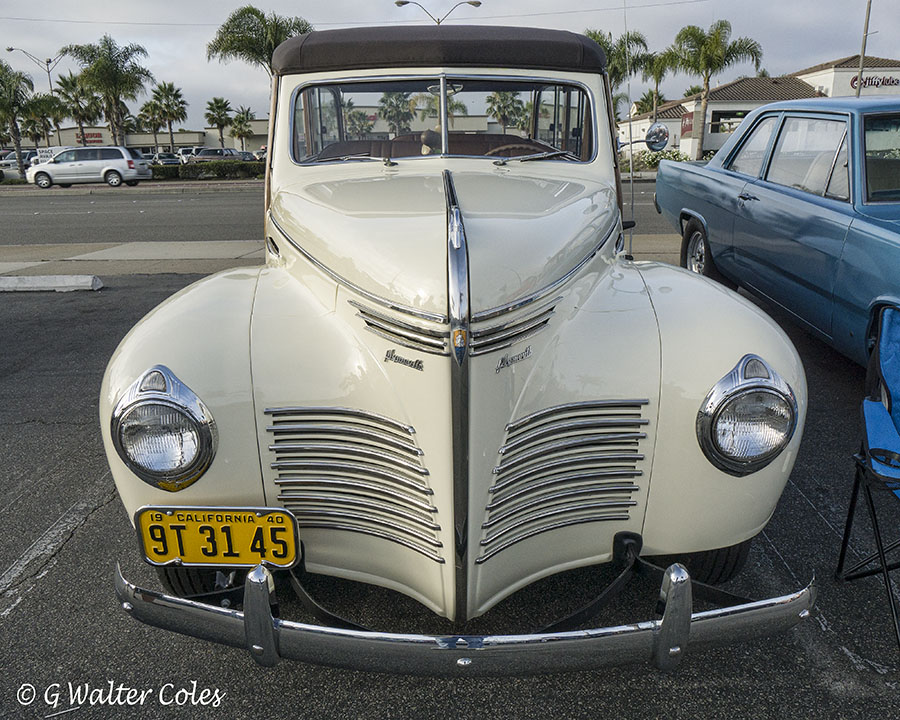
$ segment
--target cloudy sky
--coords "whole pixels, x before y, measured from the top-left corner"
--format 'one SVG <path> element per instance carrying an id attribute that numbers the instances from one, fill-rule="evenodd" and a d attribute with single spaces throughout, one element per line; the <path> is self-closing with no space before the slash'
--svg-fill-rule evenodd
<path id="1" fill-rule="evenodd" d="M 233 0 L 116 0 L 44 0 L 40 2 L 0 0 L 0 55 L 16 69 L 30 73 L 38 91 L 47 91 L 47 74 L 20 51 L 4 52 L 9 45 L 41 58 L 54 58 L 64 44 L 94 43 L 107 32 L 120 44 L 137 43 L 148 51 L 144 64 L 158 81 L 175 82 L 189 103 L 187 129 L 201 129 L 206 102 L 214 96 L 225 96 L 233 106 L 250 106 L 260 118 L 267 116 L 268 77 L 265 71 L 237 62 L 222 64 L 206 60 L 205 46 L 228 14 L 245 3 Z M 763 65 L 772 75 L 784 74 L 859 52 L 867 0 L 570 0 L 484 0 L 481 8 L 458 7 L 447 22 L 536 26 L 577 31 L 597 29 L 619 35 L 627 28 L 644 32 L 653 51 L 669 46 L 680 28 L 691 23 L 706 28 L 715 20 L 726 19 L 733 25 L 733 36 L 749 36 L 761 43 L 764 52 Z M 308 2 L 293 0 L 269 0 L 253 4 L 268 12 L 302 16 L 319 29 L 365 25 L 431 23 L 417 6 L 395 7 L 393 0 L 335 0 Z M 900 18 L 897 0 L 873 0 L 867 54 L 899 58 Z M 673 100 L 698 79 L 679 73 L 663 82 L 662 93 Z M 420 0 L 438 18 L 455 4 L 454 0 Z M 754 71 L 752 66 L 732 68 L 716 80 L 717 84 Z M 79 70 L 76 64 L 65 57 L 53 71 L 53 76 Z M 632 98 L 638 98 L 646 87 L 637 76 L 631 83 Z M 134 113 L 147 97 L 143 95 L 132 109 Z"/>

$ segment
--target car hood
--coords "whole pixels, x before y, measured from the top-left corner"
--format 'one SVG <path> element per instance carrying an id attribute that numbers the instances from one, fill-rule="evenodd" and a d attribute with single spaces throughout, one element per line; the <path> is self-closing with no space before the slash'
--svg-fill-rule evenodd
<path id="1" fill-rule="evenodd" d="M 344 280 L 390 302 L 426 313 L 445 315 L 447 311 L 447 202 L 442 169 L 426 174 L 418 171 L 390 172 L 367 165 L 337 178 L 334 167 L 326 178 L 276 187 L 271 202 L 272 218 L 302 252 Z M 503 306 L 542 289 L 560 279 L 592 253 L 615 226 L 618 216 L 614 188 L 607 183 L 564 175 L 566 164 L 555 174 L 538 174 L 524 164 L 485 172 L 462 171 L 451 174 L 466 233 L 469 260 L 470 310 L 474 314 Z"/>

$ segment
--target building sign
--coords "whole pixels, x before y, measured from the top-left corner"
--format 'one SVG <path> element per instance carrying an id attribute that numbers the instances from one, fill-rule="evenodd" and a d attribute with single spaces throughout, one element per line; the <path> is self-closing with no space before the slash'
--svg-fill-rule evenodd
<path id="1" fill-rule="evenodd" d="M 692 137 L 694 113 L 690 112 L 682 115 L 681 120 L 681 138 L 687 138 Z"/>
<path id="2" fill-rule="evenodd" d="M 888 87 L 900 87 L 900 78 L 885 76 L 880 77 L 876 76 L 863 76 L 861 85 L 863 89 L 871 87 L 875 88 Z M 855 90 L 859 84 L 858 80 L 860 76 L 854 75 L 850 81 L 851 88 Z"/>
<path id="3" fill-rule="evenodd" d="M 89 144 L 103 144 L 102 132 L 86 132 L 84 134 L 76 133 L 76 140 L 86 145 Z"/>

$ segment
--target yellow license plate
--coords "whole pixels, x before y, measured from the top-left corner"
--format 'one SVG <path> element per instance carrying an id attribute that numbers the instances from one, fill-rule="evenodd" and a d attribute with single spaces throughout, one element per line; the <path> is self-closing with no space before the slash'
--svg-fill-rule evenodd
<path id="1" fill-rule="evenodd" d="M 291 512 L 278 508 L 165 507 L 148 506 L 138 510 L 135 516 L 135 523 L 142 554 L 151 565 L 220 566 L 253 567 L 260 564 L 278 568 L 288 568 L 297 563 L 300 558 L 297 523 Z"/>

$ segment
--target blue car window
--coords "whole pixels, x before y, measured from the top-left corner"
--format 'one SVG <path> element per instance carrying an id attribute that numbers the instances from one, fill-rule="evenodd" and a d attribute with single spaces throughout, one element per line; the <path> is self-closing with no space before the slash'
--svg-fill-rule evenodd
<path id="1" fill-rule="evenodd" d="M 777 118 L 773 116 L 764 119 L 755 127 L 732 161 L 729 167 L 732 171 L 755 177 L 759 175 L 772 132 L 775 126 Z"/>
<path id="2" fill-rule="evenodd" d="M 849 168 L 847 146 L 847 137 L 845 135 L 840 147 L 830 180 L 825 193 L 826 197 L 845 201 L 849 201 Z"/>
<path id="3" fill-rule="evenodd" d="M 867 193 L 867 201 L 900 201 L 900 114 L 890 114 L 888 115 L 866 116 L 864 123 Z"/>
<path id="4" fill-rule="evenodd" d="M 846 130 L 846 123 L 841 120 L 832 120 L 810 117 L 789 117 L 785 121 L 777 141 L 766 179 L 771 182 L 818 195 L 824 195 L 833 167 L 836 163 L 836 155 Z"/>

